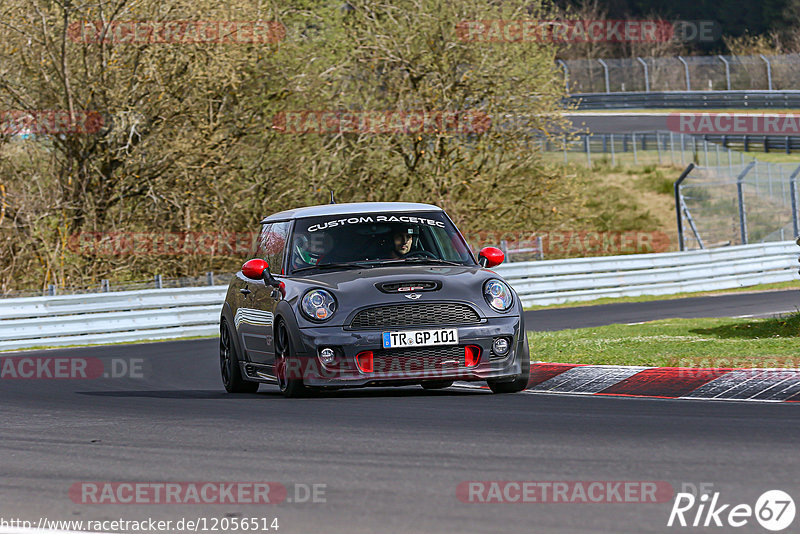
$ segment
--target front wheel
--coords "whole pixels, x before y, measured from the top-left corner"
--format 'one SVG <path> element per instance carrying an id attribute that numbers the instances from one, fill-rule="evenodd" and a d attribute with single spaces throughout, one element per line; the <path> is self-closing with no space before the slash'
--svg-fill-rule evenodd
<path id="1" fill-rule="evenodd" d="M 259 383 L 245 380 L 242 376 L 239 364 L 239 360 L 235 346 L 227 321 L 223 318 L 220 323 L 220 368 L 223 385 L 228 393 L 255 393 L 258 389 Z"/>
<path id="2" fill-rule="evenodd" d="M 499 382 L 492 380 L 487 380 L 488 385 L 493 393 L 514 393 L 522 391 L 527 387 L 530 375 L 530 358 L 528 350 L 524 350 L 521 363 L 521 373 L 515 380 L 508 382 Z"/>
<path id="3" fill-rule="evenodd" d="M 275 342 L 275 374 L 278 385 L 281 392 L 287 398 L 303 396 L 309 394 L 309 389 L 304 385 L 302 377 L 298 378 L 292 378 L 291 375 L 297 373 L 291 365 L 293 356 L 290 337 L 284 322 L 280 322 L 277 326 Z"/>

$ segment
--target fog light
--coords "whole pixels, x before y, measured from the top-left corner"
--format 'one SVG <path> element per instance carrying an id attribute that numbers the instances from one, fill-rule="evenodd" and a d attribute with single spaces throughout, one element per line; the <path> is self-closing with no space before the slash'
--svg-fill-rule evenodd
<path id="1" fill-rule="evenodd" d="M 331 348 L 325 348 L 320 351 L 320 361 L 325 365 L 329 365 L 333 363 L 335 359 L 335 351 Z"/>
<path id="2" fill-rule="evenodd" d="M 500 356 L 504 356 L 508 354 L 510 348 L 510 344 L 507 338 L 501 338 L 503 337 L 494 339 L 492 346 L 492 350 L 496 355 Z"/>
<path id="3" fill-rule="evenodd" d="M 480 346 L 469 345 L 465 347 L 465 367 L 473 367 L 479 364 L 480 358 Z"/>
<path id="4" fill-rule="evenodd" d="M 364 351 L 357 354 L 356 359 L 356 363 L 359 369 L 363 373 L 369 373 L 373 372 L 373 351 Z"/>

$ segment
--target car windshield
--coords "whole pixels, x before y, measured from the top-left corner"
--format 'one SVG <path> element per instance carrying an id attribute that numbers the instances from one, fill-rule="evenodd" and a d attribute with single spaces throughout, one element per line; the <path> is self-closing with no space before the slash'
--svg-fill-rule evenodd
<path id="1" fill-rule="evenodd" d="M 444 212 L 424 212 L 420 213 L 372 213 L 318 217 L 299 219 L 295 222 L 291 245 L 290 272 L 357 267 L 376 267 L 406 263 L 415 264 L 476 265 L 465 241 Z"/>

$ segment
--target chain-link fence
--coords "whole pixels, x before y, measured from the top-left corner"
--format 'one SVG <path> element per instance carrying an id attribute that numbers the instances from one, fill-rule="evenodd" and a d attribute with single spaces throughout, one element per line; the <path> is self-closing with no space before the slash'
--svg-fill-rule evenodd
<path id="1" fill-rule="evenodd" d="M 685 249 L 710 248 L 729 245 L 790 240 L 798 236 L 797 180 L 800 170 L 798 163 L 786 164 L 774 163 L 752 160 L 744 164 L 700 166 L 693 168 L 679 185 L 676 200 L 680 207 L 683 234 L 682 239 Z"/>
<path id="2" fill-rule="evenodd" d="M 559 162 L 579 164 L 591 167 L 598 163 L 612 166 L 667 165 L 685 166 L 691 163 L 703 166 L 728 167 L 732 173 L 735 165 L 745 165 L 749 158 L 741 151 L 731 149 L 756 150 L 776 150 L 788 152 L 800 148 L 800 139 L 797 146 L 785 144 L 785 139 L 766 136 L 705 136 L 722 139 L 716 143 L 705 137 L 662 131 L 621 133 L 617 134 L 581 134 L 561 138 L 551 137 L 537 139 L 538 147 L 544 154 L 546 159 Z"/>
<path id="3" fill-rule="evenodd" d="M 568 94 L 643 91 L 685 91 L 756 90 L 791 90 L 800 86 L 800 54 L 781 55 L 729 56 L 691 56 L 580 60 L 558 60 L 563 71 Z"/>

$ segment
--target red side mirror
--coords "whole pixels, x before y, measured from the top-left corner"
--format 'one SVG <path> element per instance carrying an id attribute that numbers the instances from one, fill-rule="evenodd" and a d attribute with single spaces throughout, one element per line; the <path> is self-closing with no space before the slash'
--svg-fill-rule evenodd
<path id="1" fill-rule="evenodd" d="M 486 268 L 491 268 L 501 264 L 504 260 L 504 253 L 500 249 L 493 247 L 484 247 L 479 254 L 479 263 Z"/>
<path id="2" fill-rule="evenodd" d="M 242 272 L 244 276 L 250 279 L 257 280 L 263 279 L 264 272 L 268 270 L 269 266 L 265 260 L 259 259 L 251 259 L 242 266 Z"/>

